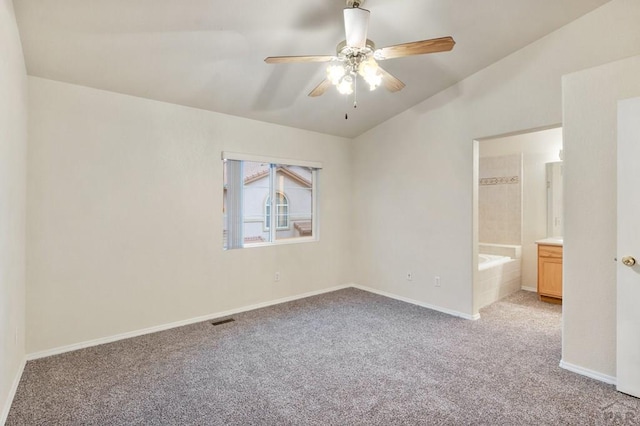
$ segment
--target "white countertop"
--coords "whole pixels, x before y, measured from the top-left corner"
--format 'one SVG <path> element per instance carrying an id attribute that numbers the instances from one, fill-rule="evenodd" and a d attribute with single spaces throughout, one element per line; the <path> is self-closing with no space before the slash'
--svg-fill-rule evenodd
<path id="1" fill-rule="evenodd" d="M 561 237 L 550 237 L 552 238 L 547 238 L 538 240 L 534 243 L 539 244 L 548 245 L 563 246 L 563 238 Z"/>

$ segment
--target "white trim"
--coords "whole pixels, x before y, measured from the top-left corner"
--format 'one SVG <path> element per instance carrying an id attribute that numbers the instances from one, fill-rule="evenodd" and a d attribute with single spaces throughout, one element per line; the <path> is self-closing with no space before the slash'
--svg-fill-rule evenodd
<path id="1" fill-rule="evenodd" d="M 318 169 L 312 171 L 312 219 L 312 237 L 314 237 L 316 241 L 319 240 L 320 220 L 320 213 L 318 207 L 318 191 L 320 187 Z"/>
<path id="2" fill-rule="evenodd" d="M 522 286 L 521 289 L 522 290 L 530 292 L 534 292 L 537 293 L 537 288 L 535 287 L 526 286 Z"/>
<path id="3" fill-rule="evenodd" d="M 322 162 L 293 159 L 281 158 L 259 155 L 232 152 L 222 151 L 222 160 L 231 160 L 246 161 L 264 163 L 282 164 L 287 165 L 305 167 L 309 167 L 319 169 L 323 168 Z"/>
<path id="4" fill-rule="evenodd" d="M 310 297 L 351 287 L 351 285 L 346 284 L 287 297 L 260 303 L 226 311 L 211 314 L 138 330 L 82 342 L 28 354 L 26 356 L 26 360 L 30 361 L 64 353 L 108 343 L 157 332 L 223 317 L 270 306 Z"/>
<path id="5" fill-rule="evenodd" d="M 572 364 L 568 363 L 561 359 L 559 366 L 564 369 L 596 380 L 603 382 L 607 384 L 616 385 L 617 383 L 617 378 L 613 376 L 606 375 L 589 369 Z"/>
<path id="6" fill-rule="evenodd" d="M 396 295 L 368 287 L 356 284 L 352 284 L 352 287 L 362 290 L 377 294 L 394 299 L 433 310 L 454 316 L 469 320 L 476 320 L 480 319 L 480 314 L 471 315 L 430 304 L 419 301 L 401 296 Z"/>
<path id="7" fill-rule="evenodd" d="M 10 389 L 3 407 L 2 412 L 0 416 L 0 425 L 5 425 L 11 406 L 16 394 L 18 386 L 26 365 L 26 359 L 23 359 L 19 368 L 15 375 L 14 380 Z"/>

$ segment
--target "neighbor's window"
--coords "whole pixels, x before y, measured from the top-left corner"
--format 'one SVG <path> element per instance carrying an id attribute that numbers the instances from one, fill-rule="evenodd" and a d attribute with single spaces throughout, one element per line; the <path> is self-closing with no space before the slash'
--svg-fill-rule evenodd
<path id="1" fill-rule="evenodd" d="M 281 192 L 276 192 L 276 206 L 275 210 L 276 218 L 276 230 L 282 230 L 289 229 L 289 202 L 286 196 Z M 264 227 L 267 231 L 270 227 L 271 217 L 271 197 L 266 198 L 264 212 Z"/>
<path id="2" fill-rule="evenodd" d="M 223 211 L 224 217 L 223 239 L 224 249 L 230 249 L 290 242 L 312 241 L 317 239 L 316 197 L 318 173 L 321 167 L 320 163 L 289 160 L 262 159 L 258 157 L 239 154 L 223 153 L 224 169 Z"/>

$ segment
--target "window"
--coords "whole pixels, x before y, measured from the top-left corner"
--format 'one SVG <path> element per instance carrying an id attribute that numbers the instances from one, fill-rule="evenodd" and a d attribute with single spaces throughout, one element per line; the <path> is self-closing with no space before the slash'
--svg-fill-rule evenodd
<path id="1" fill-rule="evenodd" d="M 223 208 L 224 219 L 223 236 L 224 249 L 228 249 L 317 240 L 317 205 L 316 198 L 318 174 L 321 167 L 321 163 L 292 160 L 273 159 L 233 153 L 223 153 L 224 169 Z"/>
<path id="2" fill-rule="evenodd" d="M 289 202 L 286 196 L 281 192 L 276 192 L 276 230 L 282 230 L 289 229 Z M 265 202 L 264 212 L 264 228 L 268 231 L 270 227 L 271 203 L 271 198 L 268 196 Z"/>

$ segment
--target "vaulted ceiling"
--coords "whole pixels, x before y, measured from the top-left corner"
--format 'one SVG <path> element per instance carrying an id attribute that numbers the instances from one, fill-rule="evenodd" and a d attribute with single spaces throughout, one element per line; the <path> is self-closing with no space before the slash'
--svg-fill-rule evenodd
<path id="1" fill-rule="evenodd" d="M 344 39 L 343 12 L 345 0 L 266 1 L 176 0 L 14 0 L 29 75 L 131 95 L 341 136 L 354 137 L 609 1 L 607 0 L 366 0 L 362 7 L 372 11 L 368 36 L 378 47 L 451 35 L 457 43 L 453 51 L 384 61 L 384 68 L 407 84 L 401 92 L 390 93 L 381 88 L 372 92 L 358 90 L 358 109 L 352 109 L 352 97 L 341 95 L 333 88 L 319 98 L 306 96 L 325 76 L 326 63 L 265 64 L 264 57 L 282 55 L 333 55 L 338 43 Z"/>

